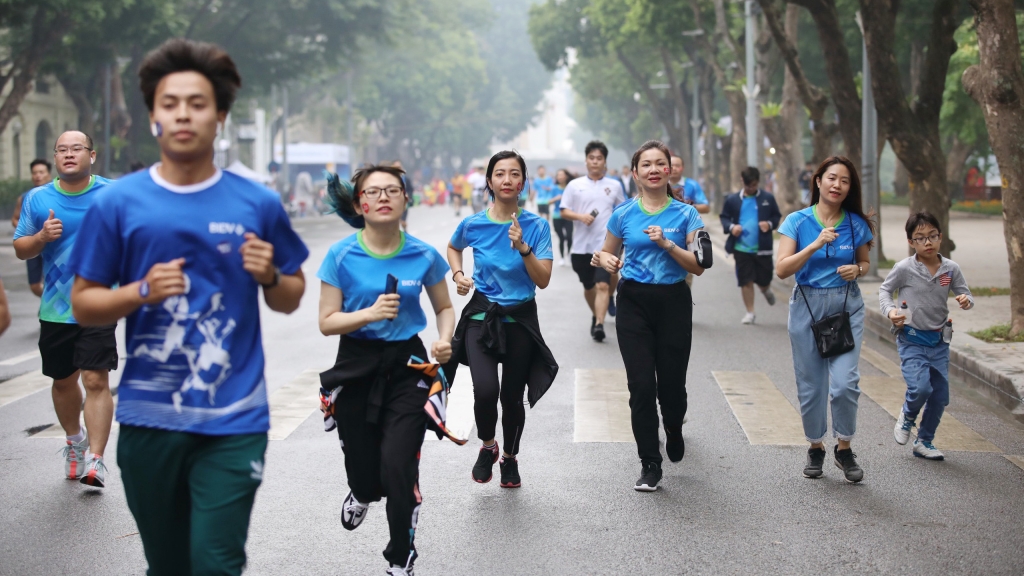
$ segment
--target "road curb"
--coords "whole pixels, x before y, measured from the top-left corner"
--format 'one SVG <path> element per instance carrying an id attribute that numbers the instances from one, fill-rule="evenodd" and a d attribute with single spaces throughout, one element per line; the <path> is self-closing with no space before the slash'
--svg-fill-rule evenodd
<path id="1" fill-rule="evenodd" d="M 950 374 L 958 378 L 972 389 L 997 402 L 1008 410 L 1015 419 L 1024 423 L 1024 372 L 1008 365 L 991 356 L 987 351 L 998 349 L 998 345 L 986 343 L 965 333 L 957 333 L 950 346 Z M 891 322 L 881 314 L 876 303 L 865 302 L 865 328 L 881 340 L 895 348 L 895 337 L 890 331 Z M 780 279 L 776 276 L 772 280 L 792 290 L 795 285 L 794 277 Z M 716 234 L 712 236 L 712 243 L 724 251 L 724 240 Z"/>

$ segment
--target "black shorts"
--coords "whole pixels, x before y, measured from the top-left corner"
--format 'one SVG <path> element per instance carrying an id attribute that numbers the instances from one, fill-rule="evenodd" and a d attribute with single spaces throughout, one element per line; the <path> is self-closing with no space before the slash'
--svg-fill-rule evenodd
<path id="1" fill-rule="evenodd" d="M 545 215 L 545 216 L 549 214 L 549 204 L 537 204 L 537 213 L 540 215 Z"/>
<path id="2" fill-rule="evenodd" d="M 58 380 L 69 377 L 78 370 L 117 370 L 118 360 L 115 334 L 116 324 L 98 327 L 83 327 L 74 323 L 55 323 L 41 320 L 39 346 L 42 362 L 42 371 L 45 376 Z"/>
<path id="3" fill-rule="evenodd" d="M 585 290 L 589 290 L 594 287 L 596 283 L 603 283 L 610 284 L 611 276 L 605 269 L 598 267 L 591 266 L 592 254 L 571 254 L 571 262 L 573 270 L 577 273 L 580 281 L 584 285 Z"/>
<path id="4" fill-rule="evenodd" d="M 26 261 L 28 279 L 28 283 L 31 285 L 38 284 L 43 282 L 43 265 L 41 256 L 37 256 Z"/>
<path id="5" fill-rule="evenodd" d="M 766 287 L 770 285 L 773 273 L 773 261 L 771 255 L 759 255 L 738 251 L 734 251 L 736 277 L 739 286 L 744 286 L 752 282 L 762 287 Z"/>

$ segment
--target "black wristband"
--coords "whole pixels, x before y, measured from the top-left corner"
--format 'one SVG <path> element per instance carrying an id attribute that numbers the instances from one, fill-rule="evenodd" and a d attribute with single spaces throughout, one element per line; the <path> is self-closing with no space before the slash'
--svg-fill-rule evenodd
<path id="1" fill-rule="evenodd" d="M 275 267 L 274 270 L 274 276 L 272 282 L 268 284 L 260 284 L 265 288 L 272 288 L 278 286 L 280 283 L 280 278 L 281 276 L 279 268 Z"/>
<path id="2" fill-rule="evenodd" d="M 461 273 L 465 276 L 465 274 L 462 270 L 458 270 L 453 272 L 453 281 L 455 281 L 455 275 Z"/>
<path id="3" fill-rule="evenodd" d="M 524 253 L 520 251 L 520 255 L 524 258 L 528 256 L 533 253 L 533 249 L 532 246 L 528 246 L 528 250 Z"/>

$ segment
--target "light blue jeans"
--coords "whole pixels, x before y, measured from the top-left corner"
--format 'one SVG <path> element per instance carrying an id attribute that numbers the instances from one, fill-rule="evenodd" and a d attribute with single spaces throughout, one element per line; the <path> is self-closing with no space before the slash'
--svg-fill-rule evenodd
<path id="1" fill-rule="evenodd" d="M 897 343 L 901 364 L 901 370 L 907 385 L 906 401 L 903 407 L 903 411 L 909 421 L 915 421 L 923 407 L 924 411 L 918 431 L 917 439 L 929 442 L 933 440 L 941 418 L 950 398 L 948 376 L 949 354 L 949 343 L 941 342 L 935 347 L 924 346 L 908 342 L 900 336 Z"/>
<path id="2" fill-rule="evenodd" d="M 803 297 L 799 289 L 795 288 L 790 300 L 788 326 L 792 350 L 798 395 L 801 406 L 801 414 L 806 439 L 812 443 L 823 442 L 828 432 L 828 409 L 831 405 L 833 436 L 849 442 L 855 434 L 859 395 L 859 361 L 864 325 L 864 304 L 859 287 L 855 282 L 850 287 L 846 309 L 849 313 L 855 344 L 854 350 L 825 360 L 818 353 L 811 328 L 812 320 L 808 310 L 808 304 L 816 322 L 843 309 L 847 287 L 819 289 L 803 287 Z"/>

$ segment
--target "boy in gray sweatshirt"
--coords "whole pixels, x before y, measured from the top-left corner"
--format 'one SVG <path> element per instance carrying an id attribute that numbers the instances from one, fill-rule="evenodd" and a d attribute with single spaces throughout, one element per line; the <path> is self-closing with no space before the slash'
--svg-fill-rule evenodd
<path id="1" fill-rule="evenodd" d="M 896 330 L 902 373 L 907 385 L 906 399 L 894 429 L 894 438 L 899 445 L 906 445 L 922 407 L 924 412 L 913 447 L 914 456 L 932 460 L 944 460 L 944 455 L 932 443 L 944 409 L 949 400 L 948 366 L 951 329 L 945 330 L 948 317 L 947 299 L 951 290 L 961 309 L 970 309 L 975 303 L 958 264 L 938 253 L 942 235 L 938 220 L 926 211 L 910 215 L 906 225 L 907 239 L 916 254 L 897 262 L 879 289 L 880 311 L 891 320 Z M 897 291 L 901 305 L 893 301 L 893 293 Z"/>

